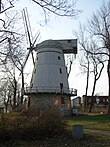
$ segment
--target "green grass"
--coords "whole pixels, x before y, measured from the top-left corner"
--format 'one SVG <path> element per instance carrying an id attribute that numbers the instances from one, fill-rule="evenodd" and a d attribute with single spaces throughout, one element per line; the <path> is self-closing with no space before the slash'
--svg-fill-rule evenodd
<path id="1" fill-rule="evenodd" d="M 80 124 L 84 126 L 84 129 L 92 129 L 101 130 L 110 131 L 110 115 L 97 115 L 93 116 L 87 115 L 83 115 L 85 116 L 77 116 L 65 117 L 64 120 L 65 120 L 67 125 L 72 126 L 76 124 Z"/>

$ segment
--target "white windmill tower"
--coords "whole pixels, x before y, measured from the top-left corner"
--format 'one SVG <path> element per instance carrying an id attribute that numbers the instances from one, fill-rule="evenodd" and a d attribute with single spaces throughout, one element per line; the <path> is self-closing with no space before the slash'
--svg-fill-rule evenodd
<path id="1" fill-rule="evenodd" d="M 26 87 L 25 92 L 25 93 L 30 99 L 30 108 L 42 109 L 42 110 L 46 108 L 51 108 L 53 107 L 59 110 L 62 115 L 67 115 L 71 113 L 71 103 L 70 98 L 71 96 L 75 96 L 77 92 L 72 88 L 71 90 L 69 87 L 68 80 L 68 76 L 67 69 L 65 63 L 64 54 L 77 54 L 77 41 L 76 39 L 62 40 L 47 40 L 40 43 L 41 44 L 34 45 L 37 39 L 38 39 L 39 33 L 38 34 L 33 43 L 32 43 L 29 30 L 29 26 L 28 21 L 26 16 L 26 12 L 24 10 L 24 16 L 26 29 L 30 45 L 28 54 L 27 55 L 23 68 L 24 68 L 30 54 L 31 52 L 33 61 L 34 67 L 30 84 L 30 87 Z M 33 50 L 36 51 L 36 59 L 34 62 L 33 54 Z"/>
<path id="2" fill-rule="evenodd" d="M 30 107 L 33 107 L 42 109 L 54 107 L 58 109 L 62 115 L 67 115 L 71 113 L 71 109 L 70 98 L 71 96 L 76 95 L 76 90 L 70 89 L 69 86 L 68 81 L 67 70 L 65 65 L 64 54 L 77 54 L 77 40 L 75 39 L 71 39 L 73 40 L 48 40 L 44 41 L 37 45 L 34 49 L 36 52 L 36 57 L 34 69 L 31 81 L 30 87 L 27 87 L 25 93 L 31 98 Z"/>

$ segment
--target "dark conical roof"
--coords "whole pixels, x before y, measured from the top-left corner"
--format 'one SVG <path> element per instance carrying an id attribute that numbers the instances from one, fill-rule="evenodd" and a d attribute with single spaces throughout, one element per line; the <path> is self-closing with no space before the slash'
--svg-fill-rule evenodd
<path id="1" fill-rule="evenodd" d="M 42 42 L 35 47 L 40 48 L 53 48 L 51 47 L 57 48 L 61 48 L 62 50 L 62 47 L 60 43 L 58 41 L 54 40 L 47 40 Z"/>

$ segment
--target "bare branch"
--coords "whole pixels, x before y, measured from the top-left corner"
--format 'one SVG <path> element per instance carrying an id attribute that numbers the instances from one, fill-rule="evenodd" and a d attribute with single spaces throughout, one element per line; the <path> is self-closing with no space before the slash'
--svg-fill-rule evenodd
<path id="1" fill-rule="evenodd" d="M 0 39 L 0 43 L 1 43 L 7 39 L 9 38 L 7 37 L 5 38 L 1 40 Z"/>
<path id="2" fill-rule="evenodd" d="M 4 9 L 2 11 L 1 8 L 0 6 L 0 11 L 0 15 L 1 14 L 5 12 L 14 7 L 13 3 L 10 1 L 12 0 L 10 0 L 9 0 L 10 6 L 6 8 L 5 9 L 4 7 L 2 3 L 0 4 L 2 5 L 0 5 L 1 6 L 3 7 Z M 11 1 L 15 1 L 13 0 Z"/>
<path id="3" fill-rule="evenodd" d="M 71 3 L 67 0 L 59 0 L 53 1 L 55 0 L 48 0 L 50 1 L 46 0 L 31 0 L 34 2 L 42 8 L 44 12 L 45 16 L 46 19 L 47 10 L 48 11 L 58 16 L 65 16 L 70 18 L 74 18 L 74 17 L 78 16 L 79 13 L 81 13 L 81 10 L 79 10 L 75 9 L 76 1 L 72 1 L 72 3 Z"/>

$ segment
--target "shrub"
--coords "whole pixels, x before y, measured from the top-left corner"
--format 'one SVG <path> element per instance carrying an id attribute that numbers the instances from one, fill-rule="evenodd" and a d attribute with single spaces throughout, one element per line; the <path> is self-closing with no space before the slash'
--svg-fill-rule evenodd
<path id="1" fill-rule="evenodd" d="M 0 124 L 0 139 L 2 138 L 3 141 L 14 139 L 20 139 L 31 140 L 42 139 L 46 137 L 51 137 L 59 135 L 66 133 L 66 130 L 64 124 L 61 119 L 60 115 L 58 113 L 55 109 L 48 109 L 42 110 L 38 109 L 40 110 L 33 111 L 33 115 L 31 115 L 32 111 L 29 112 L 29 110 L 26 115 L 22 114 L 22 115 L 18 113 L 14 114 L 14 115 L 10 113 L 11 114 L 5 114 L 1 117 Z"/>

